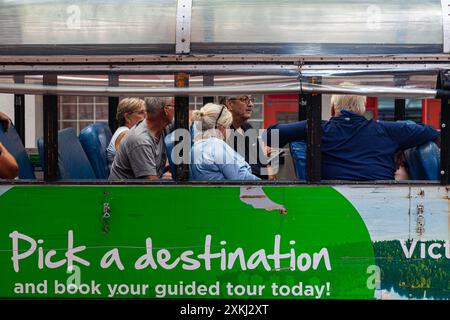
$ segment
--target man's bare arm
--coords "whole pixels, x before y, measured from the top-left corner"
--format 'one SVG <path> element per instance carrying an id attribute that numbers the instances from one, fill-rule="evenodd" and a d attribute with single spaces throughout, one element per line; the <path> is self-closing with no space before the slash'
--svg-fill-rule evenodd
<path id="1" fill-rule="evenodd" d="M 141 178 L 151 180 L 157 180 L 161 178 L 158 176 L 148 175 L 150 176 L 145 176 Z"/>
<path id="2" fill-rule="evenodd" d="M 12 125 L 11 119 L 4 113 L 0 112 L 0 122 L 3 126 L 4 130 L 7 131 Z"/>
<path id="3" fill-rule="evenodd" d="M 15 159 L 1 143 L 0 144 L 0 178 L 5 179 L 13 179 L 18 176 L 19 170 L 18 164 L 17 163 Z"/>

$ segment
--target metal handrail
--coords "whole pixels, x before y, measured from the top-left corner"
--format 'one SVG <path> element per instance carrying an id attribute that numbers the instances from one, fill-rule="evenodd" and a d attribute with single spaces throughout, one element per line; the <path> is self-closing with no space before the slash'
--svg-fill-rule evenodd
<path id="1" fill-rule="evenodd" d="M 0 93 L 42 95 L 79 96 L 199 96 L 249 94 L 277 94 L 300 93 L 337 94 L 350 94 L 366 96 L 389 97 L 418 98 L 433 98 L 437 96 L 437 90 L 433 89 L 402 87 L 370 86 L 354 85 L 356 86 L 337 86 L 303 83 L 297 82 L 277 84 L 268 84 L 229 86 L 212 86 L 179 88 L 171 87 L 120 87 L 98 86 L 75 86 L 61 85 L 51 86 L 36 84 L 18 84 L 0 83 Z"/>

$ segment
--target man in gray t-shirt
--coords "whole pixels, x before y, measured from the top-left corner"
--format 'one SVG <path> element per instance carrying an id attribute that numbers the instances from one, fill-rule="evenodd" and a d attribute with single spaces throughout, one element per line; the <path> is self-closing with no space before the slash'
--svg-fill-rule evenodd
<path id="1" fill-rule="evenodd" d="M 150 179 L 160 179 L 165 171 L 167 158 L 164 141 L 165 135 L 174 128 L 171 124 L 173 117 L 173 98 L 145 98 L 146 106 L 147 118 L 138 123 L 128 131 L 125 137 L 121 142 L 120 147 L 116 154 L 111 170 L 109 180 L 135 179 L 141 178 Z"/>

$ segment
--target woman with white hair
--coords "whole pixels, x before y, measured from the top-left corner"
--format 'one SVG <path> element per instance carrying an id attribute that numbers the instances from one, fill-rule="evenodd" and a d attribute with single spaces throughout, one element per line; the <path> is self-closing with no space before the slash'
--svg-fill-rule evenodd
<path id="1" fill-rule="evenodd" d="M 192 120 L 196 122 L 197 133 L 194 139 L 195 142 L 192 148 L 191 155 L 190 175 L 192 180 L 261 180 L 252 173 L 250 165 L 236 152 L 225 142 L 227 132 L 232 122 L 232 115 L 225 106 L 209 103 L 199 110 L 194 111 L 192 115 Z"/>

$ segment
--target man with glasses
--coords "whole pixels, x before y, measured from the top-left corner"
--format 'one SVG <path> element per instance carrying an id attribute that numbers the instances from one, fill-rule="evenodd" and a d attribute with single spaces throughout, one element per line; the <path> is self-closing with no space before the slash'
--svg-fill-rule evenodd
<path id="1" fill-rule="evenodd" d="M 220 104 L 225 105 L 231 113 L 233 118 L 233 121 L 231 126 L 232 132 L 227 141 L 230 146 L 244 158 L 246 162 L 250 164 L 253 174 L 262 179 L 269 179 L 268 170 L 268 165 L 263 159 L 265 156 L 262 143 L 258 137 L 257 129 L 256 131 L 248 121 L 251 118 L 254 106 L 254 98 L 249 95 L 240 95 L 238 96 L 227 96 L 219 97 Z"/>
<path id="2" fill-rule="evenodd" d="M 113 180 L 132 179 L 153 179 L 170 178 L 170 173 L 165 173 L 168 169 L 166 165 L 167 158 L 164 137 L 173 130 L 174 106 L 174 99 L 169 97 L 161 98 L 152 97 L 145 99 L 145 107 L 147 115 L 146 119 L 140 121 L 132 128 L 129 131 L 123 140 L 113 162 L 109 179 Z"/>

